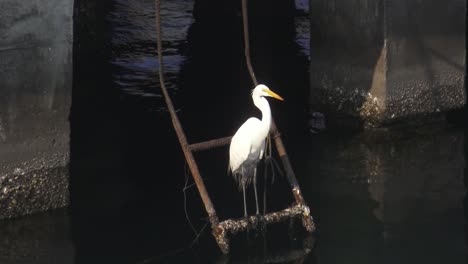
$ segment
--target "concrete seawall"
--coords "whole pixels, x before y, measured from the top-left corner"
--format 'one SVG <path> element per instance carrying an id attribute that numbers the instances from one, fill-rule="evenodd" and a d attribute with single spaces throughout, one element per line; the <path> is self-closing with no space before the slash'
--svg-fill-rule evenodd
<path id="1" fill-rule="evenodd" d="M 415 117 L 433 116 L 437 113 L 464 107 L 466 98 L 464 87 L 465 59 L 465 1 L 458 0 L 442 1 L 438 0 L 422 1 L 413 0 L 403 1 L 380 0 L 376 1 L 361 0 L 343 1 L 333 1 L 311 0 L 311 73 L 311 93 L 310 102 L 313 108 L 330 113 L 347 116 L 371 126 L 388 124 L 395 122 L 403 123 Z"/>
<path id="2" fill-rule="evenodd" d="M 0 4 L 0 205 L 0 219 L 9 218 L 44 210 L 66 206 L 68 201 L 69 128 L 68 121 L 71 99 L 72 61 L 72 25 L 73 1 L 41 0 L 32 2 L 26 1 L 2 0 Z"/>

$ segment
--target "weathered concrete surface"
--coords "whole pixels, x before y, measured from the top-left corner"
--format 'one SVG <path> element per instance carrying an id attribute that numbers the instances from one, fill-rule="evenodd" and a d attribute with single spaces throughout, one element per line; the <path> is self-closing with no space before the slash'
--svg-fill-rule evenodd
<path id="1" fill-rule="evenodd" d="M 72 243 L 70 227 L 70 219 L 65 209 L 42 213 L 32 216 L 4 221 L 0 221 L 0 263 L 5 264 L 30 263 L 70 264 L 74 262 L 75 251 Z"/>
<path id="2" fill-rule="evenodd" d="M 311 0 L 311 74 L 311 93 L 310 102 L 313 107 L 329 113 L 336 113 L 348 116 L 361 121 L 368 125 L 386 124 L 401 119 L 408 120 L 412 117 L 417 117 L 463 107 L 466 97 L 464 89 L 465 51 L 465 1 L 459 0 L 442 1 L 438 0 L 422 1 L 413 0 L 403 1 L 380 0 L 376 1 L 363 0 L 343 1 L 335 1 Z"/>
<path id="3" fill-rule="evenodd" d="M 0 73 L 0 219 L 13 217 L 43 210 L 66 206 L 68 198 L 69 128 L 68 119 L 71 97 L 71 87 L 72 67 L 71 63 L 72 47 L 72 19 L 73 1 L 52 0 L 26 1 L 2 0 L 0 4 Z"/>

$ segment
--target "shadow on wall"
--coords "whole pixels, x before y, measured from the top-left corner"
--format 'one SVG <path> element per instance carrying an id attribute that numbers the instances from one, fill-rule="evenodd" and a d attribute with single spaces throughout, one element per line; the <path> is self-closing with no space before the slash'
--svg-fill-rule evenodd
<path id="1" fill-rule="evenodd" d="M 181 48 L 187 59 L 183 65 L 179 77 L 179 85 L 184 94 L 180 105 L 184 108 L 189 110 L 182 112 L 182 119 L 187 112 L 192 113 L 195 109 L 197 114 L 192 116 L 202 124 L 207 124 L 215 119 L 218 123 L 208 131 L 203 131 L 204 126 L 199 126 L 200 130 L 187 126 L 187 134 L 192 136 L 195 141 L 210 139 L 234 134 L 235 130 L 250 116 L 260 114 L 251 101 L 250 92 L 254 88 L 245 64 L 243 36 L 243 27 L 239 0 L 228 7 L 219 8 L 217 12 L 213 12 L 212 8 L 218 5 L 215 1 L 195 1 L 194 10 L 195 23 L 191 25 L 188 31 L 187 44 Z M 299 48 L 295 40 L 294 16 L 295 12 L 294 1 L 254 1 L 249 4 L 249 16 L 251 55 L 253 67 L 259 82 L 267 85 L 286 99 L 286 103 L 271 102 L 274 114 L 279 122 L 289 122 L 287 127 L 304 125 L 308 90 L 307 58 L 300 54 Z M 295 113 L 291 116 L 285 117 L 284 113 L 291 110 Z M 190 123 L 191 118 L 185 119 Z"/>
<path id="2" fill-rule="evenodd" d="M 361 111 L 371 90 L 375 93 L 382 93 L 385 75 L 384 24 L 384 0 L 368 2 L 364 0 L 325 2 L 327 1 L 312 0 L 310 5 L 311 27 L 311 61 L 310 70 L 311 92 L 309 101 L 312 108 L 329 113 L 329 126 L 343 126 L 361 128 L 363 124 L 360 118 Z"/>
<path id="3" fill-rule="evenodd" d="M 438 1 L 426 1 L 424 2 L 407 0 L 398 2 L 389 2 L 386 6 L 386 19 L 385 23 L 387 44 L 387 61 L 386 100 L 385 109 L 387 119 L 403 117 L 434 114 L 464 107 L 466 95 L 464 91 L 465 53 L 465 18 L 466 2 L 459 0 L 453 0 L 449 3 Z"/>
<path id="4" fill-rule="evenodd" d="M 313 107 L 331 114 L 331 125 L 343 126 L 342 117 L 351 121 L 343 123 L 360 129 L 363 125 L 383 125 L 391 123 L 399 123 L 403 120 L 425 121 L 438 120 L 442 113 L 454 109 L 463 108 L 466 95 L 463 90 L 463 75 L 465 66 L 463 45 L 465 28 L 464 19 L 465 1 L 452 0 L 450 4 L 439 1 L 424 2 L 411 0 L 395 2 L 391 1 L 378 1 L 357 0 L 353 1 L 336 1 L 332 3 L 320 1 L 311 1 L 311 80 L 312 90 L 310 101 Z"/>

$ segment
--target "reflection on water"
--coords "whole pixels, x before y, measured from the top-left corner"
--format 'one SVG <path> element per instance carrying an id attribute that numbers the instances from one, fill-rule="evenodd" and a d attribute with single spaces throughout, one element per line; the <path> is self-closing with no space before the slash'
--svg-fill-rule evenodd
<path id="1" fill-rule="evenodd" d="M 154 0 L 140 0 L 134 1 L 114 0 L 113 10 L 107 15 L 112 27 L 112 62 L 117 68 L 113 77 L 119 88 L 127 94 L 146 97 L 161 96 L 157 72 L 158 65 L 155 42 L 156 38 L 154 8 Z M 192 14 L 194 0 L 179 0 L 175 1 L 162 1 L 161 6 L 163 41 L 163 50 L 167 88 L 173 92 L 178 89 L 176 77 L 185 59 L 181 52 L 186 44 L 186 40 L 188 28 L 194 21 Z M 302 54 L 309 55 L 309 41 L 308 2 L 303 0 L 296 0 L 296 5 L 300 11 L 295 19 L 297 36 L 296 41 L 300 45 Z"/>
<path id="2" fill-rule="evenodd" d="M 155 2 L 151 0 L 139 0 L 135 1 L 115 0 L 111 11 L 108 16 L 109 22 L 112 26 L 112 56 L 111 61 L 115 68 L 114 73 L 112 77 L 118 88 L 128 96 L 135 96 L 146 103 L 150 109 L 160 105 L 157 111 L 164 109 L 159 86 L 159 79 L 157 70 L 159 65 L 156 54 L 156 37 L 154 8 Z M 163 48 L 165 75 L 168 90 L 173 94 L 177 91 L 176 76 L 184 59 L 180 51 L 186 41 L 186 35 L 188 27 L 193 21 L 192 15 L 193 1 L 189 0 L 179 0 L 175 1 L 162 1 L 161 6 L 162 25 L 163 39 Z M 161 101 L 150 98 L 145 97 L 159 97 Z"/>
<path id="3" fill-rule="evenodd" d="M 466 263 L 466 245 L 464 239 L 464 227 L 466 220 L 463 215 L 463 200 L 466 190 L 463 183 L 465 162 L 464 151 L 464 135 L 461 129 L 437 128 L 426 127 L 415 131 L 395 132 L 372 132 L 344 138 L 321 135 L 313 140 L 315 148 L 311 148 L 309 172 L 312 177 L 307 184 L 309 189 L 314 209 L 320 210 L 317 214 L 320 232 L 320 242 L 316 250 L 319 263 L 451 263 Z"/>
<path id="4" fill-rule="evenodd" d="M 190 249 L 184 249 L 187 244 L 180 244 L 180 248 L 161 252 L 156 249 L 147 256 L 135 257 L 146 263 L 209 262 L 226 263 L 232 262 L 247 263 L 283 262 L 294 259 L 312 263 L 466 263 L 465 220 L 463 211 L 466 189 L 463 183 L 465 157 L 463 152 L 464 134 L 460 129 L 441 129 L 431 132 L 403 133 L 397 132 L 383 133 L 375 132 L 344 137 L 330 133 L 311 136 L 308 147 L 307 167 L 299 176 L 301 184 L 318 226 L 318 236 L 289 239 L 284 226 L 270 228 L 268 237 L 276 239 L 276 245 L 268 244 L 269 251 L 264 248 L 265 241 L 251 236 L 251 244 L 244 244 L 245 235 L 238 235 L 234 241 L 240 244 L 231 256 L 222 256 L 213 243 L 210 233 L 205 230 L 199 243 Z M 52 260 L 46 263 L 73 263 L 70 257 L 73 253 L 67 223 L 68 215 L 59 212 L 0 222 L 0 263 L 35 263 Z M 316 246 L 309 251 L 306 243 L 313 243 L 317 240 Z M 290 148 L 291 153 L 302 151 L 303 147 Z M 150 230 L 156 228 L 147 223 L 143 228 Z M 187 233 L 188 242 L 194 237 Z M 133 254 L 130 250 L 119 254 Z"/>
<path id="5" fill-rule="evenodd" d="M 317 236 L 306 237 L 297 223 L 268 227 L 267 237 L 252 235 L 247 243 L 244 233 L 233 238 L 233 254 L 226 256 L 221 255 L 207 227 L 193 247 L 188 247 L 195 237 L 185 218 L 182 190 L 184 185 L 183 158 L 166 114 L 158 85 L 153 6 L 155 1 L 146 0 L 130 1 L 114 0 L 107 18 L 112 30 L 110 65 L 111 81 L 106 82 L 107 75 L 94 86 L 76 88 L 85 91 L 105 90 L 92 104 L 87 94 L 74 97 L 75 109 L 82 109 L 81 118 L 75 116 L 72 122 L 72 237 L 66 224 L 69 216 L 65 214 L 47 214 L 46 218 L 26 217 L 24 221 L 0 221 L 0 263 L 7 263 L 73 263 L 253 263 L 294 261 L 302 263 L 466 263 L 463 205 L 466 189 L 463 183 L 464 156 L 463 149 L 464 135 L 461 130 L 447 127 L 393 132 L 373 132 L 351 135 L 331 131 L 310 135 L 303 134 L 307 124 L 297 117 L 302 110 L 302 93 L 309 85 L 307 81 L 308 25 L 306 12 L 298 12 L 296 19 L 296 44 L 279 43 L 283 36 L 277 36 L 282 57 L 274 48 L 261 56 L 274 57 L 273 62 L 261 66 L 262 59 L 257 58 L 258 76 L 279 86 L 288 102 L 272 106 L 305 196 L 317 224 Z M 217 31 L 207 31 L 205 27 L 219 28 L 210 21 L 193 23 L 192 13 L 193 0 L 162 1 L 165 60 L 167 83 L 174 98 L 186 98 L 181 114 L 190 136 L 208 139 L 214 136 L 225 136 L 250 113 L 255 113 L 244 100 L 249 88 L 242 92 L 236 85 L 249 83 L 248 76 L 241 80 L 243 57 L 236 38 L 239 28 L 230 24 L 234 41 Z M 197 158 L 220 217 L 240 216 L 242 198 L 224 173 L 226 168 L 226 153 L 221 150 Z M 187 190 L 188 212 L 197 229 L 201 230 L 207 222 L 196 188 Z M 271 188 L 273 203 L 286 200 L 282 195 L 286 180 L 279 178 Z M 199 104 L 212 103 L 212 110 L 206 112 L 220 120 L 215 126 L 208 120 L 194 121 L 203 110 Z M 212 102 L 200 95 L 224 88 L 217 96 L 220 102 Z M 212 48 L 206 45 L 207 40 L 220 38 L 230 45 L 215 44 Z M 43 261 L 61 253 L 72 257 L 58 261 Z M 307 1 L 296 0 L 301 10 L 307 11 Z M 206 61 L 218 63 L 209 69 L 199 67 Z M 69 246 L 60 247 L 58 242 L 75 246 L 74 253 Z M 111 89 L 115 89 L 120 96 L 110 97 Z M 228 48 L 230 54 L 222 54 Z"/>
<path id="6" fill-rule="evenodd" d="M 301 53 L 307 56 L 310 61 L 310 31 L 309 8 L 309 0 L 295 0 L 296 7 L 297 11 L 297 14 L 295 18 L 296 38 L 296 42 L 299 44 Z"/>

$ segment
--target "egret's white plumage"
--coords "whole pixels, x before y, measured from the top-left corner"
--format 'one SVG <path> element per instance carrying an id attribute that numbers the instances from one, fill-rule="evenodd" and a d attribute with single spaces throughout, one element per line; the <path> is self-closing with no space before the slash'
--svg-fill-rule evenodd
<path id="1" fill-rule="evenodd" d="M 231 140 L 230 149 L 230 154 L 229 167 L 240 188 L 242 188 L 244 195 L 244 210 L 246 215 L 245 200 L 245 187 L 252 181 L 253 181 L 257 206 L 257 215 L 258 213 L 258 202 L 256 188 L 256 168 L 259 160 L 261 160 L 263 156 L 265 148 L 265 140 L 269 132 L 271 124 L 271 110 L 268 102 L 265 97 L 272 97 L 280 100 L 284 100 L 280 96 L 270 90 L 267 86 L 260 84 L 255 87 L 252 92 L 252 97 L 254 104 L 262 113 L 262 119 L 260 120 L 254 117 L 249 118 L 237 131 Z"/>

